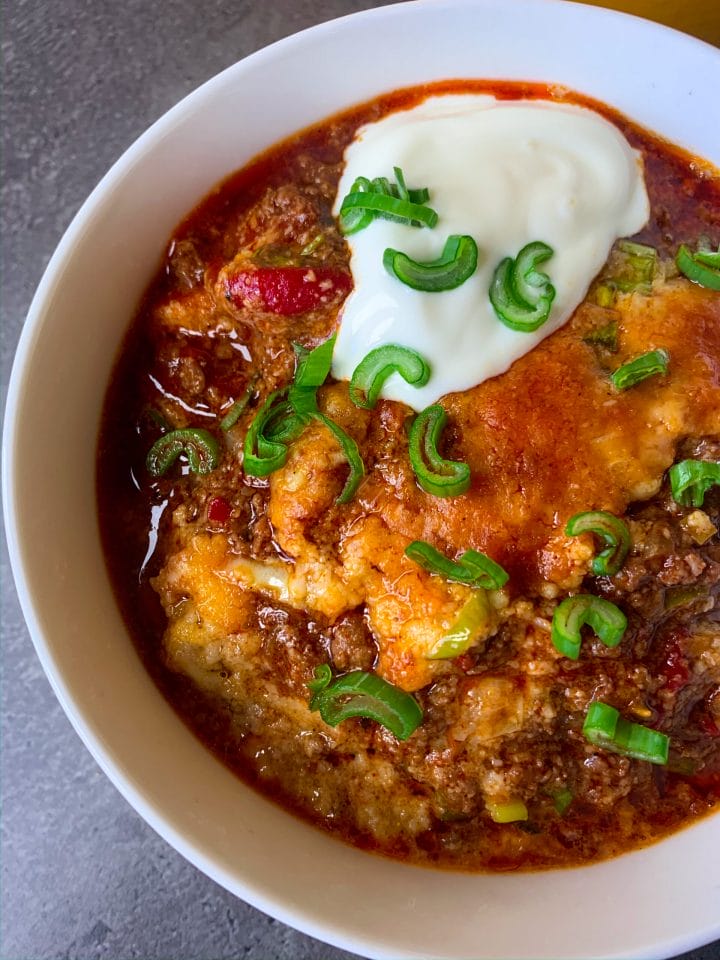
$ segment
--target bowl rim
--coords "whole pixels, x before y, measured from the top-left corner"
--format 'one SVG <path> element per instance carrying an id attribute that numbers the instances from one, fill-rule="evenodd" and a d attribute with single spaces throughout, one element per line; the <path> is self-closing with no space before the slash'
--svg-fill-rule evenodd
<path id="1" fill-rule="evenodd" d="M 305 42 L 307 35 L 328 36 L 344 27 L 347 22 L 362 19 L 372 21 L 400 14 L 409 8 L 462 5 L 462 0 L 408 0 L 341 16 L 290 35 L 256 51 L 204 82 L 161 116 L 136 139 L 103 176 L 76 213 L 55 249 L 34 295 L 17 346 L 7 393 L 3 435 L 2 480 L 4 521 L 10 560 L 20 605 L 41 664 L 62 707 L 86 747 L 120 793 L 158 834 L 206 875 L 253 906 L 303 932 L 349 951 L 370 950 L 375 958 L 397 957 L 397 951 L 369 934 L 363 942 L 348 937 L 342 924 L 329 925 L 326 918 L 321 921 L 288 903 L 281 903 L 252 886 L 252 878 L 239 878 L 225 870 L 169 823 L 162 811 L 149 803 L 117 758 L 111 756 L 75 702 L 48 645 L 28 581 L 20 533 L 15 521 L 19 479 L 15 470 L 15 450 L 20 441 L 19 411 L 26 369 L 35 348 L 47 301 L 62 279 L 63 270 L 101 197 L 130 172 L 143 152 L 236 72 L 252 69 L 257 64 Z M 530 7 L 579 7 L 590 22 L 635 20 L 643 23 L 651 38 L 654 32 L 675 34 L 676 42 L 712 52 L 720 64 L 720 52 L 705 42 L 643 18 L 567 0 L 521 0 Z M 685 951 L 720 937 L 720 919 L 703 929 L 679 933 L 672 941 L 664 940 L 622 955 L 628 957 L 658 957 L 657 950 Z M 497 0 L 479 0 L 492 6 Z"/>

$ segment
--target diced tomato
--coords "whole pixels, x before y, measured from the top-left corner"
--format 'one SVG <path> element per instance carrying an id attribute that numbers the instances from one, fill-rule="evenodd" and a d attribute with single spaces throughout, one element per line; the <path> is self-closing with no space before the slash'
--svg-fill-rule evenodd
<path id="1" fill-rule="evenodd" d="M 207 517 L 208 521 L 216 523 L 225 523 L 229 518 L 231 514 L 231 508 L 229 503 L 222 497 L 215 497 L 209 502 L 207 510 Z"/>
<path id="2" fill-rule="evenodd" d="M 690 776 L 685 779 L 703 793 L 710 793 L 720 795 L 720 771 L 706 771 Z"/>
<path id="3" fill-rule="evenodd" d="M 674 639 L 668 647 L 665 662 L 661 669 L 661 675 L 664 679 L 664 685 L 667 690 L 675 692 L 681 688 L 688 682 L 690 674 L 687 661 L 684 655 L 678 640 Z"/>
<path id="4" fill-rule="evenodd" d="M 352 288 L 350 273 L 330 268 L 288 266 L 284 267 L 261 267 L 241 271 L 225 278 L 225 295 L 237 306 L 258 307 L 264 310 L 285 316 L 297 315 L 344 297 Z"/>

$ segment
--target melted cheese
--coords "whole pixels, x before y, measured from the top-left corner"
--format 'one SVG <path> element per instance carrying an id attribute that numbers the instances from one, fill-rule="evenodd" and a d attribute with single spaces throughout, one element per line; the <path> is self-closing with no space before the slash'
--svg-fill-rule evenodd
<path id="1" fill-rule="evenodd" d="M 336 379 L 349 379 L 358 363 L 374 347 L 392 342 L 414 348 L 431 363 L 430 383 L 418 390 L 396 374 L 387 381 L 381 395 L 420 410 L 447 393 L 465 390 L 501 373 L 569 319 L 618 237 L 634 235 L 648 220 L 649 207 L 640 158 L 615 126 L 587 108 L 545 101 L 498 101 L 489 96 L 468 94 L 430 98 L 415 108 L 393 114 L 360 129 L 345 155 L 346 166 L 338 190 L 335 213 L 357 177 L 393 177 L 393 167 L 402 167 L 409 188 L 428 187 L 430 206 L 440 215 L 435 229 L 421 229 L 377 218 L 366 228 L 348 237 L 355 288 L 344 307 L 332 364 Z M 505 256 L 515 256 L 528 242 L 542 240 L 554 249 L 554 256 L 540 268 L 548 273 L 557 292 L 548 321 L 534 333 L 512 331 L 497 319 L 488 296 L 494 270 Z M 383 268 L 383 251 L 391 246 L 422 262 L 438 258 L 449 234 L 469 234 L 479 246 L 478 270 L 458 288 L 440 293 L 422 293 L 403 284 Z"/>

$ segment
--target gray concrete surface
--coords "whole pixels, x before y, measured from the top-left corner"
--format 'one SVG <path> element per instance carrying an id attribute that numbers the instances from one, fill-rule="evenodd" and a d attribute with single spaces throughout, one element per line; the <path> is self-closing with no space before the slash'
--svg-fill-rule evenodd
<path id="1" fill-rule="evenodd" d="M 2 562 L 2 638 L 1 865 L 0 960 L 217 960 L 242 957 L 248 960 L 349 960 L 350 955 L 303 936 L 242 903 L 198 872 L 155 835 L 110 785 L 73 732 L 46 682 L 29 640 L 15 596 L 3 540 Z M 285 35 L 330 18 L 380 4 L 367 0 L 277 0 L 273 3 L 213 0 L 126 1 L 118 4 L 88 0 L 9 0 L 3 12 L 4 95 L 2 370 L 3 405 L 15 345 L 33 291 L 56 244 L 77 208 L 108 167 L 151 122 L 198 84 L 251 51 Z M 720 942 L 687 955 L 695 960 L 720 960 Z"/>

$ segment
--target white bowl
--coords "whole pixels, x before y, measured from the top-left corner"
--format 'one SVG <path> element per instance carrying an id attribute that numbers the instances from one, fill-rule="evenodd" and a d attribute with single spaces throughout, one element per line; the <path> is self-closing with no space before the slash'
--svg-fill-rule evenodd
<path id="1" fill-rule="evenodd" d="M 146 675 L 119 615 L 105 568 L 93 509 L 95 445 L 103 396 L 120 341 L 174 225 L 222 178 L 281 137 L 348 106 L 401 86 L 450 77 L 507 78 L 556 82 L 605 101 L 637 121 L 720 165 L 720 129 L 716 96 L 720 86 L 720 52 L 655 24 L 590 7 L 545 0 L 427 0 L 377 9 L 322 25 L 260 51 L 210 81 L 163 117 L 127 151 L 90 196 L 60 243 L 36 294 L 23 332 L 10 385 L 5 435 L 4 480 L 6 523 L 18 592 L 40 659 L 69 718 L 105 772 L 146 821 L 195 865 L 242 899 L 315 937 L 373 957 L 522 958 L 656 957 L 672 955 L 720 936 L 720 816 L 711 817 L 647 849 L 591 867 L 538 874 L 472 876 L 410 867 L 354 850 L 290 816 L 242 784 L 189 733 Z"/>

